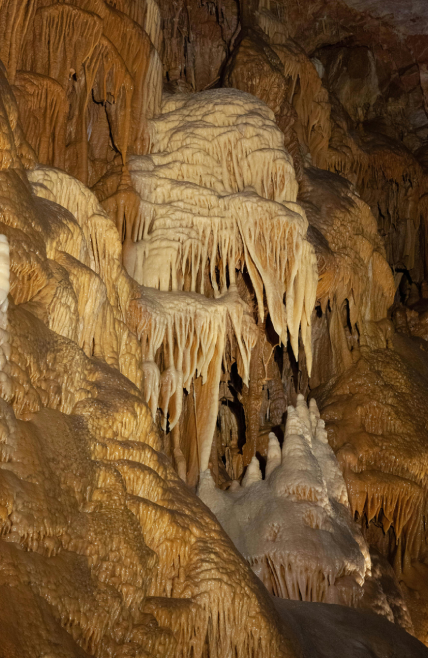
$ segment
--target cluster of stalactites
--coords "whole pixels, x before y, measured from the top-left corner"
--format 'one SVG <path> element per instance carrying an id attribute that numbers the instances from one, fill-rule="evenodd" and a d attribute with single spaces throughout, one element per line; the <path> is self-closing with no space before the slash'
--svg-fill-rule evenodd
<path id="1" fill-rule="evenodd" d="M 360 473 L 347 472 L 347 483 L 352 512 L 368 522 L 375 521 L 382 526 L 385 535 L 393 528 L 396 544 L 393 564 L 395 572 L 399 577 L 405 568 L 411 568 L 412 560 L 419 559 L 423 542 L 426 511 L 426 502 L 423 488 L 411 480 L 374 470 Z"/>
<path id="2" fill-rule="evenodd" d="M 227 341 L 238 344 L 243 381 L 248 382 L 250 357 L 257 338 L 254 324 L 236 290 L 230 290 L 215 300 L 191 293 L 173 293 L 155 292 L 144 287 L 140 301 L 133 301 L 134 308 L 139 307 L 135 315 L 139 320 L 134 329 L 141 343 L 143 358 L 143 389 L 146 400 L 154 417 L 158 408 L 162 410 L 162 427 L 171 431 L 178 423 L 182 410 L 183 388 L 190 393 L 193 380 L 199 376 L 204 384 L 213 387 L 213 399 L 208 402 L 209 409 L 205 423 L 198 433 L 200 464 L 201 468 L 207 468 L 218 407 L 216 391 L 218 387 Z M 162 351 L 163 369 L 161 373 L 156 358 Z"/>
<path id="3" fill-rule="evenodd" d="M 28 174 L 36 195 L 66 208 L 74 216 L 66 217 L 68 226 L 50 226 L 51 237 L 47 245 L 48 257 L 59 259 L 68 267 L 76 292 L 81 292 L 103 320 L 104 341 L 108 332 L 122 334 L 130 340 L 122 322 L 127 323 L 140 342 L 136 362 L 142 362 L 141 376 L 132 378 L 142 388 L 154 418 L 159 407 L 162 412 L 162 422 L 164 429 L 172 430 L 179 420 L 182 405 L 183 389 L 190 390 L 193 379 L 199 376 L 203 382 L 219 378 L 225 352 L 226 341 L 238 345 L 240 372 L 244 381 L 248 383 L 250 356 L 256 340 L 255 325 L 243 301 L 233 287 L 215 299 L 193 293 L 156 291 L 149 288 L 141 288 L 129 279 L 120 264 L 121 243 L 113 224 L 93 194 L 82 184 L 65 173 L 45 167 L 38 167 Z M 206 468 L 216 419 L 217 399 L 213 396 L 206 422 L 199 432 L 201 464 Z M 85 339 L 81 347 L 98 342 L 97 318 L 90 324 L 81 317 L 78 322 Z M 124 357 L 121 363 L 120 336 L 116 347 L 119 351 L 119 365 L 124 374 L 131 377 L 129 359 Z M 87 303 L 81 305 L 78 293 L 78 312 L 84 315 Z M 62 335 L 69 330 L 70 320 L 64 330 L 55 324 L 55 330 Z"/>
<path id="4" fill-rule="evenodd" d="M 72 0 L 68 3 L 4 0 L 0 33 L 3 42 L 1 53 L 8 70 L 9 78 L 16 86 L 22 124 L 28 140 L 42 163 L 64 168 L 84 182 L 94 182 L 103 174 L 118 150 L 125 164 L 128 146 L 138 153 L 146 152 L 148 147 L 147 120 L 160 110 L 162 83 L 162 67 L 156 47 L 160 45 L 160 14 L 155 0 L 142 4 L 138 10 L 127 3 L 102 0 Z"/>
<path id="5" fill-rule="evenodd" d="M 119 231 L 125 236 L 124 263 L 128 271 L 141 285 L 171 292 L 184 291 L 219 297 L 235 287 L 237 270 L 247 270 L 257 299 L 259 319 L 263 321 L 267 310 L 280 340 L 285 344 L 289 332 L 293 349 L 297 357 L 300 329 L 310 369 L 311 355 L 310 326 L 316 292 L 317 276 L 315 253 L 305 238 L 307 227 L 306 217 L 295 201 L 298 187 L 290 157 L 284 149 L 282 132 L 277 128 L 272 113 L 264 103 L 247 94 L 233 90 L 217 90 L 198 94 L 167 97 L 163 104 L 163 113 L 151 123 L 151 156 L 130 158 L 129 169 L 133 186 L 138 196 L 129 195 L 125 212 L 110 191 L 108 181 L 100 183 L 96 190 L 105 207 L 116 213 Z"/>
<path id="6" fill-rule="evenodd" d="M 331 133 L 331 108 L 328 91 L 322 83 L 323 67 L 320 61 L 315 58 L 310 59 L 304 50 L 289 35 L 287 25 L 278 19 L 270 9 L 269 2 L 260 2 L 256 18 L 257 22 L 267 37 L 272 49 L 278 57 L 282 66 L 282 72 L 288 83 L 287 100 L 295 109 L 297 116 L 295 127 L 300 143 L 308 147 L 313 164 L 323 168 L 327 165 L 327 155 Z"/>
<path id="7" fill-rule="evenodd" d="M 202 474 L 198 494 L 214 513 L 235 544 L 271 592 L 283 598 L 337 602 L 335 586 L 341 577 L 350 575 L 351 593 L 348 598 L 355 603 L 361 593 L 361 587 L 370 571 L 371 563 L 368 548 L 359 530 L 351 518 L 346 487 L 338 462 L 328 443 L 325 429 L 314 400 L 307 406 L 303 396 L 299 395 L 296 408 L 289 406 L 282 450 L 275 435 L 270 433 L 265 476 L 263 480 L 259 459 L 255 456 L 247 469 L 241 483 L 234 481 L 228 491 L 217 490 L 209 470 Z"/>

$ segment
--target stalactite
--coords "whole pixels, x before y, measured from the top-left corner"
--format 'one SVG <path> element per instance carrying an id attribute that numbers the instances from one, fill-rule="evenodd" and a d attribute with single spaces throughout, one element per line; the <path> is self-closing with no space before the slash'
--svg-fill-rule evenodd
<path id="1" fill-rule="evenodd" d="M 246 442 L 243 448 L 243 465 L 248 466 L 252 459 L 256 455 L 257 447 L 257 439 L 259 434 L 260 424 L 260 412 L 263 395 L 263 384 L 266 374 L 263 359 L 263 351 L 265 340 L 266 325 L 262 323 L 257 327 L 258 331 L 257 341 L 252 353 L 248 386 L 243 390 L 242 399 L 246 423 Z"/>
<path id="2" fill-rule="evenodd" d="M 185 273 L 188 268 L 193 273 L 189 290 L 203 292 L 205 277 L 201 275 L 204 268 L 209 266 L 211 283 L 215 291 L 224 291 L 227 276 L 232 285 L 235 277 L 234 270 L 237 262 L 247 266 L 257 293 L 261 318 L 264 314 L 263 285 L 265 289 L 272 321 L 282 341 L 287 341 L 286 325 L 290 332 L 294 350 L 296 348 L 301 317 L 302 335 L 310 357 L 310 342 L 306 341 L 315 294 L 315 263 L 311 249 L 305 241 L 300 248 L 299 238 L 304 235 L 305 219 L 299 212 L 299 208 L 291 203 L 296 189 L 292 171 L 284 153 L 279 132 L 264 136 L 265 145 L 276 151 L 269 151 L 256 141 L 256 135 L 250 127 L 246 144 L 241 144 L 240 133 L 235 137 L 214 123 L 215 140 L 209 141 L 200 134 L 200 150 L 193 150 L 184 143 L 180 148 L 179 167 L 190 183 L 174 184 L 166 176 L 169 162 L 176 163 L 175 141 L 188 124 L 179 125 L 187 114 L 179 112 L 181 100 L 176 110 L 176 127 L 168 125 L 167 120 L 173 120 L 175 100 L 165 105 L 163 118 L 155 122 L 157 138 L 153 138 L 151 150 L 167 152 L 146 160 L 134 160 L 129 164 L 135 190 L 141 195 L 140 225 L 132 231 L 138 237 L 132 274 L 140 283 L 165 290 L 180 290 L 185 283 Z M 212 190 L 221 185 L 230 193 L 237 192 L 252 183 L 263 197 L 273 198 L 274 203 L 247 194 L 221 197 Z M 267 161 L 269 174 L 260 180 L 252 164 L 255 153 L 260 153 Z M 213 171 L 196 169 L 201 160 L 203 149 L 207 151 L 207 165 L 210 160 L 218 163 Z M 162 244 L 163 260 L 169 251 L 170 273 L 162 261 L 162 275 L 158 275 L 157 255 Z M 169 240 L 167 230 L 175 214 L 180 241 Z M 215 275 L 216 260 L 220 257 L 222 261 L 222 275 L 219 289 Z M 287 317 L 282 300 L 284 291 L 278 281 L 285 281 L 285 290 L 289 291 Z M 163 215 L 166 193 L 173 202 L 170 217 Z M 147 213 L 160 215 L 149 232 Z M 191 213 L 195 200 L 199 211 L 207 218 L 202 222 L 201 214 L 193 219 Z M 108 198 L 108 188 L 99 187 L 98 194 Z M 270 263 L 275 263 L 280 276 L 270 271 Z M 307 264 L 308 275 L 303 275 L 302 264 Z M 232 94 L 231 98 L 240 106 L 240 101 Z M 250 117 L 245 115 L 247 125 L 251 126 Z M 265 217 L 268 212 L 271 219 L 267 224 Z M 212 222 L 220 216 L 224 220 Z M 190 99 L 191 106 L 199 107 Z M 211 94 L 214 104 L 217 97 Z M 236 154 L 233 141 L 239 150 Z M 183 208 L 181 198 L 187 203 Z"/>
<path id="3" fill-rule="evenodd" d="M 129 16 L 101 0 L 73 0 L 73 3 L 43 4 L 23 3 L 23 8 L 14 17 L 19 28 L 12 32 L 8 26 L 12 18 L 5 15 L 5 48 L 16 49 L 20 47 L 19 60 L 6 61 L 10 78 L 14 80 L 17 67 L 21 69 L 16 80 L 22 110 L 24 132 L 43 163 L 65 168 L 84 182 L 96 182 L 106 170 L 116 151 L 120 151 L 124 164 L 130 144 L 134 153 L 144 153 L 149 149 L 148 120 L 160 110 L 161 81 L 162 69 L 156 47 L 160 47 L 160 22 L 159 11 L 154 1 L 144 5 L 141 17 L 126 5 L 120 8 L 131 11 Z M 104 121 L 94 120 L 92 115 L 104 106 Z M 31 18 L 34 29 L 29 33 L 25 26 Z M 64 33 L 70 34 L 70 39 L 64 40 Z M 156 43 L 152 46 L 150 34 Z M 90 108 L 93 103 L 97 109 Z"/>
<path id="4" fill-rule="evenodd" d="M 137 0 L 106 0 L 109 5 L 116 8 L 128 16 L 136 23 L 143 28 L 150 38 L 156 50 L 159 52 L 162 45 L 162 35 L 160 11 L 156 0 L 145 0 L 141 2 Z"/>
<path id="5" fill-rule="evenodd" d="M 124 237 L 123 259 L 130 275 L 145 288 L 141 301 L 133 304 L 134 327 L 138 337 L 146 334 L 147 347 L 143 347 L 143 359 L 149 363 L 145 377 L 146 396 L 154 413 L 158 402 L 163 413 L 162 428 L 172 430 L 177 423 L 181 412 L 183 386 L 188 392 L 195 374 L 203 375 L 193 386 L 197 410 L 195 427 L 199 463 L 207 468 L 218 410 L 217 395 L 227 341 L 237 346 L 239 372 L 245 384 L 249 384 L 251 351 L 255 343 L 256 329 L 248 308 L 237 292 L 236 269 L 247 269 L 257 295 L 259 323 L 265 318 L 265 294 L 269 314 L 280 341 L 287 343 L 287 330 L 297 355 L 299 332 L 311 367 L 310 321 L 315 298 L 317 273 L 313 249 L 305 239 L 306 219 L 295 200 L 297 190 L 293 169 L 283 146 L 281 132 L 266 117 L 262 128 L 259 117 L 266 107 L 237 92 L 204 92 L 206 102 L 190 97 L 166 97 L 162 115 L 151 122 L 151 152 L 149 156 L 129 158 L 129 174 L 118 168 L 100 181 L 95 190 L 104 207 L 115 219 L 119 234 Z M 161 303 L 163 320 L 156 319 L 155 332 L 153 312 Z M 257 155 L 264 163 L 263 176 L 255 165 Z M 162 362 L 160 379 L 153 364 Z M 199 348 L 204 361 L 198 362 L 196 355 Z M 258 194 L 245 189 L 250 185 L 257 190 Z M 189 129 L 190 113 L 194 130 Z"/>
<path id="6" fill-rule="evenodd" d="M 38 8 L 34 18 L 34 28 L 25 45 L 21 57 L 20 68 L 53 78 L 65 89 L 71 72 L 79 73 L 84 62 L 91 54 L 101 38 L 103 28 L 101 19 L 94 14 L 68 4 L 55 4 L 50 6 Z M 71 38 L 67 40 L 63 39 L 63 34 L 70 34 Z"/>
<path id="7" fill-rule="evenodd" d="M 325 169 L 331 130 L 330 117 L 330 108 L 329 95 L 320 78 L 313 62 L 309 59 L 304 51 L 291 41 L 288 41 L 284 44 L 274 44 L 273 48 L 282 62 L 284 76 L 291 79 L 289 95 L 289 102 L 294 106 L 299 120 L 296 125 L 296 129 L 300 142 L 307 145 L 311 154 L 314 165 Z"/>
<path id="8" fill-rule="evenodd" d="M 19 61 L 22 54 L 22 47 L 28 31 L 31 24 L 34 19 L 34 14 L 37 7 L 37 0 L 16 0 L 12 2 L 8 0 L 2 0 L 0 7 L 0 39 L 1 43 L 0 50 L 0 58 L 9 73 L 9 83 L 14 83 Z"/>
<path id="9" fill-rule="evenodd" d="M 360 340 L 367 345 L 380 346 L 386 344 L 383 338 L 370 331 L 370 326 L 386 317 L 388 307 L 392 304 L 395 292 L 395 284 L 377 228 L 377 224 L 368 206 L 356 195 L 345 181 L 332 174 L 313 169 L 307 169 L 301 185 L 299 200 L 306 211 L 309 222 L 318 234 L 312 233 L 312 239 L 317 252 L 319 276 L 317 295 L 322 311 L 326 312 L 328 304 L 333 308 L 329 326 L 333 349 L 337 351 L 338 373 L 351 364 L 350 347 L 346 345 L 347 340 L 340 315 L 345 308 L 349 318 L 349 331 L 354 335 L 358 331 Z"/>
<path id="10" fill-rule="evenodd" d="M 385 534 L 393 526 L 397 548 L 394 559 L 394 567 L 397 575 L 401 575 L 403 568 L 411 566 L 411 559 L 418 556 L 423 542 L 424 520 L 426 513 L 423 490 L 418 485 L 411 481 L 385 474 L 382 476 L 376 472 L 366 471 L 360 474 L 347 473 L 347 484 L 350 502 L 353 513 L 357 513 L 362 520 L 366 519 L 368 523 L 375 521 L 381 524 Z"/>
<path id="11" fill-rule="evenodd" d="M 323 411 L 331 442 L 344 471 L 351 506 L 365 528 L 367 537 L 391 560 L 398 575 L 424 552 L 424 529 L 426 509 L 425 455 L 417 446 L 425 438 L 424 420 L 409 413 L 409 400 L 417 400 L 418 409 L 424 409 L 423 394 L 418 377 L 411 374 L 407 364 L 413 362 L 419 348 L 406 343 L 404 339 L 396 335 L 391 337 L 390 349 L 370 350 L 340 377 L 332 381 L 324 390 L 330 389 L 330 401 Z"/>
<path id="12" fill-rule="evenodd" d="M 226 334 L 231 331 L 230 341 L 238 340 L 242 347 L 241 356 L 245 372 L 249 373 L 249 356 L 255 341 L 255 332 L 251 323 L 245 330 L 245 316 L 238 296 L 230 292 L 215 300 L 184 293 L 157 293 L 143 288 L 141 298 L 131 303 L 128 322 L 142 342 L 145 376 L 146 395 L 155 412 L 163 385 L 163 392 L 159 401 L 163 414 L 163 422 L 165 430 L 169 411 L 169 430 L 178 422 L 181 410 L 182 391 L 183 387 L 190 392 L 192 385 L 198 387 L 194 394 L 197 413 L 196 437 L 198 445 L 199 462 L 207 467 L 217 416 L 218 404 L 217 400 Z M 154 363 L 155 356 L 162 345 L 165 362 L 163 384 Z M 227 324 L 227 317 L 234 317 L 234 323 Z"/>
<path id="13" fill-rule="evenodd" d="M 10 288 L 10 268 L 9 245 L 7 239 L 4 235 L 0 235 L 0 373 L 1 387 L 4 393 L 5 397 L 10 398 L 12 393 L 9 379 L 6 367 L 10 357 L 10 342 L 8 330 L 8 321 L 7 317 L 8 305 L 8 295 Z"/>
<path id="14" fill-rule="evenodd" d="M 224 0 L 207 3 L 179 0 L 173 4 L 167 0 L 157 0 L 161 14 L 163 38 L 160 53 L 162 60 L 165 77 L 172 87 L 198 91 L 210 88 L 218 83 L 226 60 L 239 28 L 239 10 L 237 0 Z"/>
<path id="15" fill-rule="evenodd" d="M 64 169 L 65 161 L 65 138 L 68 104 L 63 87 L 51 78 L 42 75 L 19 71 L 16 76 L 14 89 L 20 113 L 20 121 L 27 139 L 38 156 L 39 161 L 44 164 L 51 164 L 56 167 Z"/>

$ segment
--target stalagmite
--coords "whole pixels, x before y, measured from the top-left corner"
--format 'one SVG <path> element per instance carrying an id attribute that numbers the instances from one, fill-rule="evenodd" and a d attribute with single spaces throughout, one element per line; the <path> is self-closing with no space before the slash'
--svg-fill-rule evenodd
<path id="1" fill-rule="evenodd" d="M 298 600 L 343 602 L 347 596 L 355 605 L 362 594 L 362 585 L 371 568 L 368 547 L 351 517 L 345 484 L 333 452 L 327 442 L 327 436 L 315 402 L 311 400 L 309 409 L 301 395 L 297 401 L 297 408 L 289 406 L 284 441 L 282 450 L 273 432 L 269 437 L 265 479 L 262 479 L 259 461 L 255 456 L 247 468 L 241 486 L 236 486 L 227 491 L 216 489 L 209 470 L 202 474 L 198 495 L 212 510 L 237 547 L 269 590 L 277 596 Z M 340 594 L 342 578 L 349 581 Z M 347 586 L 352 591 L 346 595 Z"/>

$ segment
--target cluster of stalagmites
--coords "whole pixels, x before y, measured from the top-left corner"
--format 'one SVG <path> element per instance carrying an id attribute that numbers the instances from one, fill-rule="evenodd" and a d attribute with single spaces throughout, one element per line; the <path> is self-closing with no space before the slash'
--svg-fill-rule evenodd
<path id="1" fill-rule="evenodd" d="M 202 474 L 197 494 L 215 514 L 241 554 L 246 558 L 253 570 L 273 595 L 284 599 L 325 602 L 373 610 L 405 628 L 409 632 L 414 632 L 407 608 L 392 570 L 377 553 L 370 554 L 369 546 L 353 519 L 346 486 L 339 464 L 328 442 L 324 422 L 320 417 L 316 402 L 312 399 L 308 407 L 302 395 L 298 395 L 296 408 L 289 406 L 282 449 L 274 433 L 270 432 L 264 478 L 258 457 L 253 457 L 241 482 L 233 480 L 226 491 L 217 488 L 209 469 Z"/>
<path id="2" fill-rule="evenodd" d="M 351 519 L 346 488 L 338 463 L 328 443 L 324 423 L 320 418 L 315 400 L 311 400 L 309 410 L 301 394 L 295 407 L 289 406 L 282 449 L 274 433 L 270 433 L 264 479 L 261 472 L 259 459 L 255 456 L 247 468 L 241 485 L 238 480 L 233 480 L 228 491 L 217 489 L 209 469 L 202 474 L 197 494 L 212 510 L 238 549 L 270 591 L 281 598 L 298 600 L 340 602 L 348 604 L 361 596 L 365 579 L 371 568 L 369 550 L 358 528 Z M 340 592 L 342 578 L 345 584 Z"/>
<path id="3" fill-rule="evenodd" d="M 428 608 L 426 536 L 428 340 L 423 239 L 425 199 L 423 95 L 404 53 L 395 79 L 396 91 L 385 87 L 397 43 L 391 35 L 390 61 L 370 46 L 374 25 L 363 31 L 350 9 L 339 8 L 355 32 L 355 43 L 341 44 L 343 35 L 320 0 L 312 0 L 304 7 L 271 2 L 171 3 L 164 0 L 0 0 L 0 193 L 0 593 L 8 603 L 0 613 L 0 655 L 225 658 L 315 656 L 320 648 L 301 636 L 304 615 L 322 635 L 331 626 L 329 614 L 344 628 L 346 652 L 367 648 L 367 655 L 426 655 L 399 627 L 428 641 L 424 610 Z M 315 601 L 360 609 L 346 613 L 312 605 Z M 341 639 L 337 636 L 330 655 L 341 656 Z M 309 610 L 271 596 L 310 604 Z M 388 627 L 373 612 L 395 624 Z"/>

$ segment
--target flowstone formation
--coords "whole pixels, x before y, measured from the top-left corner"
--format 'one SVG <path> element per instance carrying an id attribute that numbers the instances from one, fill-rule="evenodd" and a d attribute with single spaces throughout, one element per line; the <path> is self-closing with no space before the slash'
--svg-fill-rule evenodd
<path id="1" fill-rule="evenodd" d="M 428 299 L 426 146 L 428 138 L 428 37 L 415 26 L 416 0 L 405 8 L 363 0 L 246 0 L 239 4 L 234 0 L 0 0 L 0 597 L 0 656 L 131 658 L 343 658 L 414 658 L 428 656 L 428 604 L 427 497 Z"/>

